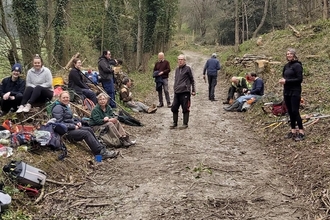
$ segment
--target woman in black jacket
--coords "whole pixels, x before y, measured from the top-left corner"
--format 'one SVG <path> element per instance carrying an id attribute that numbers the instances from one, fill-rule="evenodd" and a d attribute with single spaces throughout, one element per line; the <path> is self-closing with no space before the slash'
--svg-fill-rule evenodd
<path id="1" fill-rule="evenodd" d="M 68 79 L 68 87 L 71 88 L 79 95 L 83 98 L 85 97 L 89 99 L 94 102 L 95 105 L 97 102 L 96 95 L 88 86 L 84 81 L 83 79 L 84 79 L 80 69 L 81 69 L 81 60 L 77 58 L 76 58 L 74 59 L 73 60 L 73 67 L 70 71 Z"/>
<path id="2" fill-rule="evenodd" d="M 303 70 L 302 63 L 297 59 L 296 52 L 293 48 L 289 48 L 286 54 L 286 58 L 288 62 L 283 69 L 282 78 L 278 82 L 284 86 L 283 94 L 285 103 L 287 107 L 290 118 L 291 131 L 287 136 L 287 138 L 292 138 L 297 141 L 303 140 L 305 136 L 301 117 L 299 111 L 301 98 L 302 86 L 301 86 L 303 79 Z M 298 125 L 299 131 L 296 131 L 296 124 Z"/>
<path id="3" fill-rule="evenodd" d="M 68 129 L 67 136 L 68 140 L 78 141 L 85 140 L 87 144 L 95 156 L 99 154 L 102 155 L 103 159 L 116 157 L 118 155 L 118 151 L 108 151 L 105 146 L 100 143 L 95 136 L 93 130 L 89 127 L 84 127 L 80 121 L 73 118 L 73 114 L 69 106 L 70 98 L 69 94 L 66 90 L 59 95 L 59 101 L 56 101 L 55 105 L 52 110 L 52 117 L 56 119 L 56 122 L 60 123 L 64 123 Z"/>

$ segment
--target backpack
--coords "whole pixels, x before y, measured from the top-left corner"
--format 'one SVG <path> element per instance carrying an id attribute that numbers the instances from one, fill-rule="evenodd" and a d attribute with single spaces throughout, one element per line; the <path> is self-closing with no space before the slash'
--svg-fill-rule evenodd
<path id="1" fill-rule="evenodd" d="M 42 145 L 40 146 L 47 146 L 51 148 L 51 150 L 58 151 L 62 151 L 62 155 L 61 153 L 58 158 L 59 160 L 63 160 L 67 155 L 67 149 L 64 143 L 61 138 L 61 136 L 65 134 L 67 132 L 67 128 L 65 124 L 57 123 L 47 123 L 46 125 L 42 125 L 37 131 L 35 131 L 36 140 Z"/>
<path id="2" fill-rule="evenodd" d="M 272 105 L 271 112 L 276 116 L 284 116 L 287 112 L 287 108 L 284 101 L 281 102 L 276 104 L 274 104 Z"/>
<path id="3" fill-rule="evenodd" d="M 83 102 L 83 104 L 86 110 L 92 111 L 95 106 L 94 102 L 87 98 L 85 98 Z"/>
<path id="4" fill-rule="evenodd" d="M 113 147 L 117 148 L 122 146 L 122 144 L 119 138 L 110 130 L 108 125 L 102 125 L 104 126 L 100 126 L 98 130 L 95 133 L 97 137 L 100 142 L 108 147 Z"/>

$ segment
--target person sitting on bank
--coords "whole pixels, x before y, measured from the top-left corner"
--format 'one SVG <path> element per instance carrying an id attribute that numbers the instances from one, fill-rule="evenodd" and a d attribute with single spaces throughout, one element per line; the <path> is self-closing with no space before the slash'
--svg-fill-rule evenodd
<path id="1" fill-rule="evenodd" d="M 29 112 L 33 104 L 38 103 L 45 103 L 48 101 L 52 100 L 53 96 L 53 79 L 51 71 L 47 67 L 43 66 L 43 60 L 37 53 L 33 59 L 33 66 L 27 73 L 26 82 L 26 86 L 21 103 L 21 104 L 16 112 L 17 113 L 25 112 Z"/>
<path id="2" fill-rule="evenodd" d="M 130 79 L 127 77 L 126 76 L 123 80 L 123 85 L 120 91 L 120 99 L 124 102 L 125 106 L 129 107 L 133 111 L 137 112 L 154 113 L 157 111 L 157 106 L 154 104 L 150 107 L 141 102 L 133 100 L 132 94 L 130 90 L 132 84 Z"/>
<path id="3" fill-rule="evenodd" d="M 253 84 L 252 89 L 247 91 L 247 95 L 241 96 L 235 100 L 235 101 L 232 105 L 228 107 L 224 107 L 224 110 L 229 111 L 241 111 L 243 106 L 244 102 L 248 100 L 253 99 L 257 101 L 259 99 L 264 95 L 264 83 L 262 79 L 258 77 L 256 73 L 251 73 L 251 79 L 253 82 Z"/>
<path id="4" fill-rule="evenodd" d="M 111 158 L 115 158 L 120 153 L 117 151 L 108 151 L 105 146 L 100 143 L 97 139 L 92 129 L 93 128 L 83 126 L 81 122 L 73 117 L 73 114 L 71 110 L 69 105 L 70 99 L 69 92 L 63 91 L 59 96 L 59 100 L 55 102 L 55 105 L 52 110 L 52 117 L 55 118 L 57 123 L 62 123 L 66 125 L 68 129 L 67 136 L 66 136 L 69 141 L 80 141 L 85 140 L 89 148 L 90 148 L 94 155 L 102 155 L 103 159 Z"/>
<path id="5" fill-rule="evenodd" d="M 2 115 L 6 115 L 11 109 L 15 112 L 17 111 L 18 107 L 21 103 L 23 95 L 25 88 L 25 80 L 23 80 L 20 76 L 22 69 L 21 64 L 17 63 L 12 66 L 12 75 L 8 77 L 3 79 L 1 84 L 0 87 L 1 105 Z"/>
<path id="6" fill-rule="evenodd" d="M 82 64 L 80 59 L 76 58 L 74 58 L 72 62 L 73 66 L 71 70 L 70 71 L 68 79 L 68 87 L 71 88 L 84 100 L 85 97 L 89 99 L 95 104 L 97 103 L 96 96 L 96 95 L 89 87 L 84 81 L 83 74 L 81 71 L 81 68 Z"/>
<path id="7" fill-rule="evenodd" d="M 237 93 L 237 97 L 244 95 L 244 94 L 248 89 L 247 82 L 245 77 L 239 77 L 235 76 L 231 78 L 231 85 L 228 91 L 228 93 L 227 100 L 222 104 L 232 104 L 234 99 L 235 93 Z"/>
<path id="8" fill-rule="evenodd" d="M 109 99 L 108 95 L 104 93 L 100 93 L 97 97 L 98 104 L 97 102 L 97 104 L 94 108 L 91 113 L 91 116 L 89 124 L 93 127 L 94 131 L 98 129 L 101 126 L 108 126 L 109 128 L 109 132 L 111 132 L 111 136 L 115 136 L 114 137 L 119 139 L 122 144 L 123 147 L 128 147 L 134 144 L 129 138 L 128 134 L 126 132 L 119 121 L 114 117 L 113 111 L 109 104 L 108 103 Z"/>

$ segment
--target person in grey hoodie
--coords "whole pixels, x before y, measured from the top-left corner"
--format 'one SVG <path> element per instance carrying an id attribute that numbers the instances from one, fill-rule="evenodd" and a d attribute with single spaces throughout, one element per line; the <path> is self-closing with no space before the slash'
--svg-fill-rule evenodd
<path id="1" fill-rule="evenodd" d="M 26 82 L 26 86 L 21 103 L 16 113 L 26 112 L 30 112 L 31 106 L 35 103 L 45 103 L 49 100 L 51 100 L 53 96 L 53 92 L 52 81 L 53 80 L 51 72 L 48 68 L 43 66 L 43 62 L 41 57 L 37 53 L 33 59 L 33 66 L 27 73 Z"/>
<path id="2" fill-rule="evenodd" d="M 204 67 L 203 74 L 203 78 L 206 83 L 206 79 L 205 76 L 207 72 L 207 74 L 209 87 L 208 88 L 209 96 L 209 100 L 213 101 L 217 101 L 215 98 L 214 91 L 215 93 L 215 87 L 217 84 L 217 78 L 218 72 L 220 69 L 221 68 L 219 60 L 217 60 L 217 54 L 215 53 L 213 53 L 210 59 L 208 59 Z"/>
<path id="3" fill-rule="evenodd" d="M 192 71 L 190 67 L 186 65 L 186 56 L 182 54 L 178 56 L 178 66 L 175 71 L 174 88 L 174 98 L 171 109 L 173 113 L 173 123 L 170 127 L 170 129 L 176 128 L 178 124 L 178 115 L 179 107 L 182 106 L 183 118 L 183 125 L 178 128 L 180 129 L 184 129 L 188 127 L 190 109 L 191 101 L 191 95 L 196 96 L 195 82 Z"/>

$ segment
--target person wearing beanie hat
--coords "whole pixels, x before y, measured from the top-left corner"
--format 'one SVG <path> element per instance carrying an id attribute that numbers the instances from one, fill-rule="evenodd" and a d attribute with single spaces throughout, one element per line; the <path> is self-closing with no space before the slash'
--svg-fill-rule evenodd
<path id="1" fill-rule="evenodd" d="M 295 141 L 299 141 L 303 140 L 305 136 L 302 121 L 299 110 L 300 106 L 302 87 L 301 85 L 303 80 L 303 70 L 302 63 L 298 59 L 295 49 L 290 48 L 287 50 L 286 57 L 288 63 L 284 66 L 281 79 L 279 79 L 279 83 L 283 86 L 283 91 L 284 101 L 287 107 L 290 118 L 290 122 L 291 130 L 286 137 L 287 138 L 294 139 Z M 296 125 L 298 126 L 299 130 L 296 130 Z"/>
<path id="2" fill-rule="evenodd" d="M 25 87 L 25 80 L 21 79 L 20 74 L 22 70 L 22 68 L 21 64 L 17 63 L 15 63 L 12 67 L 12 75 L 3 79 L 1 84 L 0 87 L 0 95 L 1 99 L 0 103 L 1 105 L 2 115 L 8 114 L 7 113 L 11 110 L 16 111 L 18 106 L 20 105 Z"/>
<path id="3" fill-rule="evenodd" d="M 20 74 L 22 71 L 22 69 L 21 64 L 17 63 L 15 63 L 12 67 L 12 72 L 15 71 L 19 72 Z"/>
<path id="4" fill-rule="evenodd" d="M 215 93 L 215 87 L 217 84 L 217 78 L 218 72 L 221 68 L 219 60 L 217 60 L 217 54 L 215 53 L 213 53 L 210 59 L 208 59 L 204 67 L 203 74 L 203 78 L 206 83 L 206 72 L 207 74 L 209 87 L 208 88 L 209 96 L 209 100 L 213 101 L 217 101 L 215 98 L 214 91 Z"/>
<path id="5" fill-rule="evenodd" d="M 38 103 L 45 103 L 53 98 L 53 88 L 52 86 L 53 82 L 53 78 L 51 72 L 48 68 L 43 66 L 42 58 L 37 54 L 33 57 L 33 67 L 28 70 L 26 78 L 26 88 L 23 94 L 23 98 L 22 99 L 21 104 L 16 112 L 17 113 L 25 112 L 29 112 L 33 104 Z"/>

